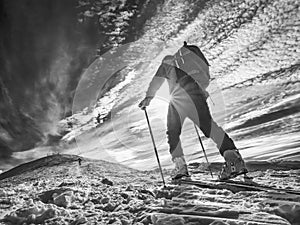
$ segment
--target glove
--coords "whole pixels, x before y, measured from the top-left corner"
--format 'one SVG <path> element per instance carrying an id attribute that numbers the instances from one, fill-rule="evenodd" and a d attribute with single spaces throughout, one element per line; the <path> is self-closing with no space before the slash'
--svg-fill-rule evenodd
<path id="1" fill-rule="evenodd" d="M 142 110 L 146 110 L 144 109 L 149 105 L 151 100 L 152 100 L 153 97 L 146 97 L 139 103 L 138 108 L 139 106 Z"/>

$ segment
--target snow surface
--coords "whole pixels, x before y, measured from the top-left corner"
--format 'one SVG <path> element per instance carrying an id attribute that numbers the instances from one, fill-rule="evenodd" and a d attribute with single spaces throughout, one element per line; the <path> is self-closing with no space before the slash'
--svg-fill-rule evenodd
<path id="1" fill-rule="evenodd" d="M 52 155 L 20 166 L 0 175 L 0 224 L 7 225 L 40 224 L 132 224 L 146 225 L 201 224 L 259 225 L 268 224 L 279 225 L 300 224 L 300 195 L 271 191 L 252 191 L 238 190 L 233 192 L 226 189 L 218 189 L 202 188 L 190 185 L 174 185 L 168 184 L 166 189 L 162 187 L 160 174 L 157 170 L 142 172 L 117 164 L 83 158 L 80 166 L 78 160 L 78 156 L 70 155 Z M 288 164 L 260 162 L 253 162 L 248 164 L 255 181 L 262 184 L 285 189 L 300 191 L 299 175 L 300 173 L 299 162 Z M 205 165 L 197 163 L 189 166 L 191 172 L 194 179 L 209 180 L 210 176 Z M 215 176 L 221 165 L 211 164 Z M 164 174 L 167 180 L 171 172 L 164 169 Z"/>

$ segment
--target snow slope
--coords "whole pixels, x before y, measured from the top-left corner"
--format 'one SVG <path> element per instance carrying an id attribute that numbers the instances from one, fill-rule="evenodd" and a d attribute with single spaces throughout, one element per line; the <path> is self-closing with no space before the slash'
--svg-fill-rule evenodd
<path id="1" fill-rule="evenodd" d="M 37 224 L 143 224 L 165 225 L 182 224 L 192 225 L 221 224 L 241 225 L 252 224 L 263 225 L 267 224 L 296 225 L 300 224 L 300 196 L 272 191 L 242 191 L 232 192 L 226 189 L 210 189 L 187 185 L 176 186 L 168 184 L 166 188 L 162 188 L 158 170 L 142 172 L 117 164 L 83 158 L 79 166 L 78 156 L 70 155 L 52 155 L 26 164 L 0 175 L 0 224 L 6 225 Z M 256 182 L 280 188 L 300 191 L 299 172 L 300 174 L 299 162 L 291 163 L 290 165 L 279 163 L 253 162 L 248 165 Z M 203 164 L 190 164 L 190 169 L 195 179 L 208 180 L 210 175 Z M 221 164 L 212 164 L 213 171 L 215 175 Z M 165 170 L 164 173 L 167 179 L 170 174 L 170 170 Z"/>

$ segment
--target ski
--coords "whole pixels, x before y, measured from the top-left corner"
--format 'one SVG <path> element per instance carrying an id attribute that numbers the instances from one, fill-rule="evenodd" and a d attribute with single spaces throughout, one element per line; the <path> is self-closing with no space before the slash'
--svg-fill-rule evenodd
<path id="1" fill-rule="evenodd" d="M 278 192 L 282 192 L 290 194 L 300 195 L 300 191 L 295 190 L 278 188 L 260 184 L 252 181 L 250 183 L 246 182 L 230 180 L 220 180 L 204 181 L 188 179 L 182 179 L 172 183 L 176 184 L 180 184 L 178 185 L 184 184 L 193 185 L 204 188 L 217 189 L 226 189 L 231 191 L 235 193 L 242 191 L 269 191 L 267 192 L 273 191 Z"/>
<path id="2" fill-rule="evenodd" d="M 276 187 L 260 184 L 256 182 L 252 181 L 242 182 L 244 181 L 228 180 L 221 181 L 219 180 L 214 181 L 217 182 L 221 182 L 234 185 L 237 186 L 251 187 L 255 188 L 260 189 L 263 191 L 265 190 L 267 191 L 271 191 L 284 192 L 289 194 L 293 194 L 300 195 L 300 191 L 289 189 L 278 188 Z"/>

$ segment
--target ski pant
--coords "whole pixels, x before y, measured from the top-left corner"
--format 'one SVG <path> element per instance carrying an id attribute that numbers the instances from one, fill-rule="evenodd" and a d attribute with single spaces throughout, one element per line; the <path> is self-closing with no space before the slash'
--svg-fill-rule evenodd
<path id="1" fill-rule="evenodd" d="M 231 149 L 237 149 L 233 141 L 223 129 L 216 124 L 211 115 L 209 109 L 205 96 L 199 87 L 195 82 L 188 82 L 181 84 L 180 90 L 174 91 L 179 93 L 173 93 L 175 97 L 171 99 L 168 110 L 167 121 L 167 136 L 171 154 L 173 160 L 175 157 L 179 157 L 183 155 L 183 152 L 180 139 L 181 132 L 184 121 L 187 118 L 191 119 L 201 130 L 207 138 L 211 138 L 216 144 L 219 151 L 222 156 L 225 151 Z"/>

